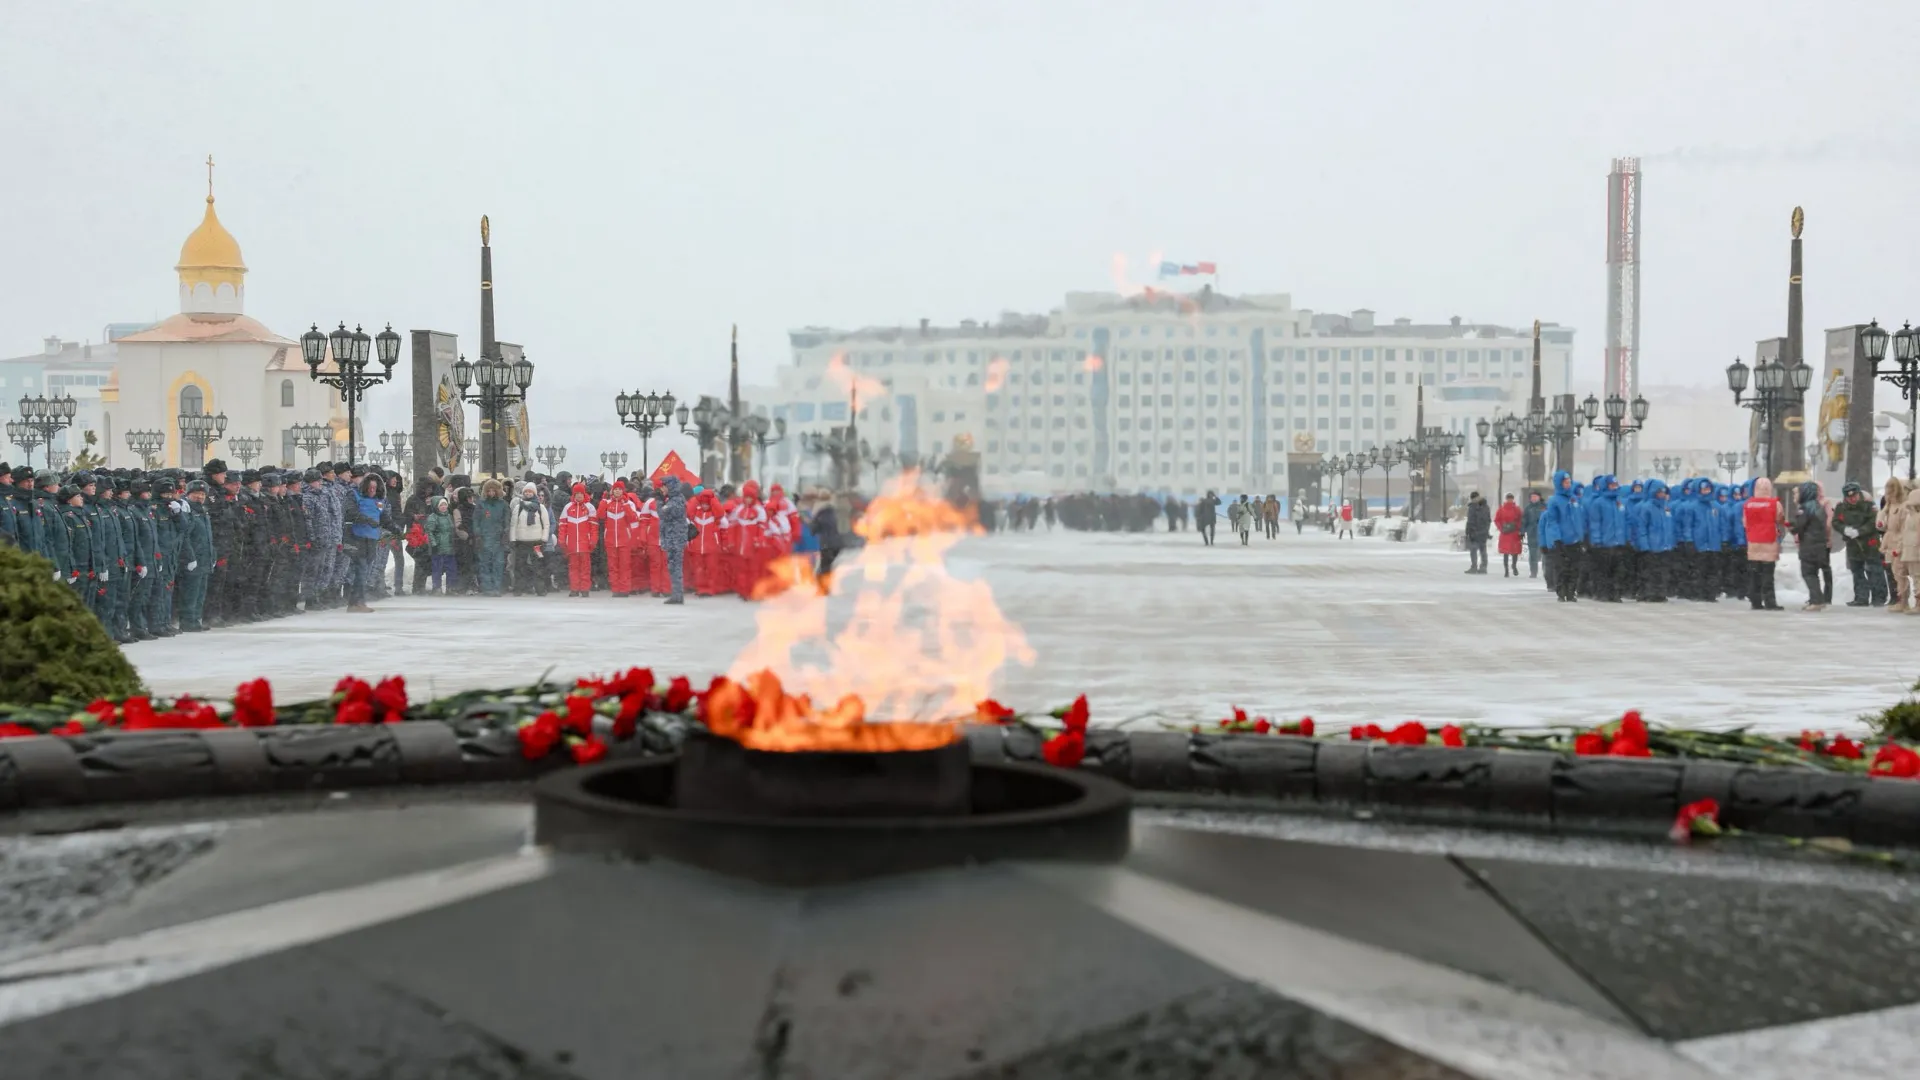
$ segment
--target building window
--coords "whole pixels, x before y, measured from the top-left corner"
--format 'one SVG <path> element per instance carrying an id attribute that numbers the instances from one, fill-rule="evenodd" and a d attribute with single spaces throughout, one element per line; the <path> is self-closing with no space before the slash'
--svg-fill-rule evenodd
<path id="1" fill-rule="evenodd" d="M 1397 373 L 1393 371 L 1387 371 L 1384 375 L 1384 382 L 1389 385 L 1395 384 Z"/>
<path id="2" fill-rule="evenodd" d="M 1339 397 L 1339 403 L 1340 407 L 1345 408 L 1351 407 L 1352 401 L 1352 394 L 1341 394 Z"/>
<path id="3" fill-rule="evenodd" d="M 1173 406 L 1173 396 L 1170 394 L 1164 394 L 1160 396 L 1160 406 L 1170 408 Z"/>
<path id="4" fill-rule="evenodd" d="M 1395 430 L 1397 426 L 1397 420 L 1393 417 L 1386 417 L 1383 422 L 1383 429 L 1390 431 Z"/>
<path id="5" fill-rule="evenodd" d="M 1219 422 L 1218 417 L 1212 416 L 1208 416 L 1205 422 L 1205 426 L 1209 429 L 1217 429 Z"/>
<path id="6" fill-rule="evenodd" d="M 1208 452 L 1217 452 L 1219 449 L 1219 443 L 1217 439 L 1209 439 L 1205 440 L 1205 447 Z"/>
<path id="7" fill-rule="evenodd" d="M 1352 421 L 1350 417 L 1339 417 L 1338 427 L 1342 430 L 1350 430 L 1352 427 Z"/>
<path id="8" fill-rule="evenodd" d="M 1329 419 L 1325 417 L 1317 418 L 1316 425 L 1316 430 L 1328 430 L 1330 426 Z"/>
<path id="9" fill-rule="evenodd" d="M 293 407 L 295 403 L 294 382 L 290 379 L 283 379 L 280 388 L 281 407 Z"/>
<path id="10" fill-rule="evenodd" d="M 1182 430 L 1193 430 L 1195 426 L 1194 418 L 1189 417 L 1182 419 L 1181 426 Z"/>
<path id="11" fill-rule="evenodd" d="M 1206 406 L 1209 408 L 1217 407 L 1220 397 L 1216 394 L 1210 394 L 1206 396 Z"/>
<path id="12" fill-rule="evenodd" d="M 1064 454 L 1066 447 L 1065 442 L 1057 440 L 1051 444 L 1053 454 Z"/>
<path id="13" fill-rule="evenodd" d="M 1270 404 L 1275 407 L 1284 407 L 1286 403 L 1286 395 L 1283 393 L 1276 393 L 1271 395 L 1270 400 Z"/>
<path id="14" fill-rule="evenodd" d="M 989 440 L 987 443 L 987 451 L 991 453 L 998 452 L 999 448 L 999 441 Z"/>
<path id="15" fill-rule="evenodd" d="M 1330 395 L 1326 394 L 1320 394 L 1316 396 L 1316 404 L 1321 408 L 1329 407 L 1331 403 Z"/>
<path id="16" fill-rule="evenodd" d="M 1394 407 L 1396 403 L 1396 395 L 1388 394 L 1383 396 L 1383 404 L 1387 407 Z"/>
<path id="17" fill-rule="evenodd" d="M 1341 372 L 1339 381 L 1341 385 L 1352 385 L 1352 372 Z"/>

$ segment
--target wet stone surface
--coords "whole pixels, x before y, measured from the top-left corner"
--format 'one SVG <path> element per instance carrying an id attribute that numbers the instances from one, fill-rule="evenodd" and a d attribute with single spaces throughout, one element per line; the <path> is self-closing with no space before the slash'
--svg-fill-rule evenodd
<path id="1" fill-rule="evenodd" d="M 11 956 L 51 939 L 110 906 L 128 901 L 136 890 L 176 870 L 213 848 L 220 831 L 217 826 L 192 825 L 172 827 L 93 832 L 61 836 L 0 837 L 0 958 Z"/>

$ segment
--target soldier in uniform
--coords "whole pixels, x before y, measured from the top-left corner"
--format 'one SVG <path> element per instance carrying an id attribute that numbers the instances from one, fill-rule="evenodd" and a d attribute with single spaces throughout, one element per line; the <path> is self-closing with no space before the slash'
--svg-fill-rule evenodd
<path id="1" fill-rule="evenodd" d="M 85 530 L 76 538 L 70 534 L 70 546 L 78 539 L 86 544 L 86 586 L 84 599 L 89 609 L 103 625 L 111 630 L 109 592 L 114 562 L 118 556 L 118 532 L 109 514 L 102 509 L 97 478 L 91 472 L 83 471 L 72 476 L 72 486 L 78 489 L 82 497 L 78 507 Z M 79 552 L 75 551 L 75 560 L 79 562 Z"/>
<path id="2" fill-rule="evenodd" d="M 208 500 L 210 485 L 205 481 L 197 480 L 187 485 L 186 501 L 188 509 L 182 516 L 181 526 L 179 610 L 180 630 L 188 632 L 206 631 L 205 612 L 210 580 L 216 575 L 216 548 Z"/>
<path id="3" fill-rule="evenodd" d="M 63 512 L 64 504 L 59 495 L 61 486 L 59 477 L 51 471 L 43 471 L 35 475 L 34 482 L 38 487 L 35 497 L 35 506 L 40 532 L 40 553 L 55 565 L 60 580 L 66 580 L 72 565 L 72 561 Z"/>
<path id="4" fill-rule="evenodd" d="M 133 632 L 132 613 L 135 581 L 145 574 L 145 560 L 133 504 L 133 480 L 116 476 L 111 507 L 118 528 L 121 555 L 117 563 L 110 593 L 113 603 L 113 622 L 110 629 L 117 641 L 127 645 L 142 639 Z"/>
<path id="5" fill-rule="evenodd" d="M 132 581 L 128 621 L 129 631 L 136 640 L 153 640 L 159 636 L 150 625 L 148 617 L 158 564 L 157 521 L 152 500 L 153 482 L 145 477 L 132 480 L 130 511 L 135 533 L 136 567 Z"/>
<path id="6" fill-rule="evenodd" d="M 66 580 L 78 599 L 89 611 L 93 611 L 94 581 L 92 555 L 94 548 L 92 537 L 91 516 L 85 504 L 85 493 L 78 487 L 70 485 L 59 488 L 56 497 L 60 507 L 60 515 L 67 555 Z"/>
<path id="7" fill-rule="evenodd" d="M 304 561 L 302 590 L 307 612 L 315 611 L 325 606 L 323 597 L 325 582 L 330 579 L 334 545 L 326 530 L 332 503 L 331 488 L 333 468 L 332 462 L 322 462 L 305 473 L 306 489 L 302 494 L 302 502 L 308 527 L 310 546 Z"/>
<path id="8" fill-rule="evenodd" d="M 308 523 L 306 490 L 308 473 L 293 471 L 286 474 L 286 499 L 291 541 L 290 556 L 287 572 L 285 604 L 288 614 L 298 613 L 299 603 L 304 598 L 312 554 L 311 534 Z"/>
<path id="9" fill-rule="evenodd" d="M 17 511 L 13 496 L 13 487 L 12 466 L 5 462 L 0 462 L 0 544 L 22 547 L 18 536 Z"/>
<path id="10" fill-rule="evenodd" d="M 225 461 L 215 458 L 202 467 L 206 488 L 203 501 L 212 538 L 215 555 L 206 569 L 209 576 L 205 584 L 205 598 L 200 617 L 202 624 L 224 625 L 228 611 L 227 595 L 230 575 L 225 563 L 235 544 L 232 508 L 234 497 L 228 489 L 228 470 Z"/>
<path id="11" fill-rule="evenodd" d="M 36 489 L 35 473 L 30 466 L 19 466 L 12 469 L 10 475 L 11 486 L 7 491 L 7 500 L 13 508 L 15 541 L 22 550 L 45 555 L 46 549 L 42 533 L 43 501 Z"/>
<path id="12" fill-rule="evenodd" d="M 153 484 L 154 497 L 150 510 L 153 516 L 155 539 L 149 575 L 149 596 L 145 615 L 148 632 L 158 637 L 172 637 L 178 632 L 173 625 L 173 605 L 177 579 L 177 562 L 180 522 L 180 487 L 176 476 L 163 473 Z"/>

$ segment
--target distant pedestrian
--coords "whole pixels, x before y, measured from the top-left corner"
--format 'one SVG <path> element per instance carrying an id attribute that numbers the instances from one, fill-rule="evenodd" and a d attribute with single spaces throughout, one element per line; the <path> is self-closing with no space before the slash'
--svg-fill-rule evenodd
<path id="1" fill-rule="evenodd" d="M 1465 520 L 1465 541 L 1470 558 L 1470 564 L 1466 574 L 1487 574 L 1487 545 L 1491 532 L 1492 518 L 1490 510 L 1481 494 L 1474 490 L 1469 496 Z"/>

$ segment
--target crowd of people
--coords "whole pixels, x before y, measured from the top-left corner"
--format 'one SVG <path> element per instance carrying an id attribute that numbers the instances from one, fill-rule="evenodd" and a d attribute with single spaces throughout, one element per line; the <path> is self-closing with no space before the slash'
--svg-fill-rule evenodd
<path id="1" fill-rule="evenodd" d="M 370 612 L 369 601 L 408 592 L 419 594 L 544 594 L 564 587 L 570 595 L 657 596 L 681 604 L 685 593 L 750 597 L 775 558 L 805 552 L 825 576 L 845 542 L 833 502 L 824 492 L 808 492 L 796 506 L 776 483 L 763 495 L 754 481 L 713 490 L 669 476 L 653 487 L 638 476 L 614 481 L 529 474 L 518 482 L 447 475 L 438 468 L 409 488 L 391 471 L 328 461 L 299 469 L 233 470 L 216 458 L 200 469 L 39 471 L 0 463 L 0 542 L 38 554 L 118 641 L 126 643 L 334 608 Z"/>
<path id="2" fill-rule="evenodd" d="M 1584 485 L 1562 470 L 1553 475 L 1550 493 L 1529 492 L 1523 505 L 1509 492 L 1495 510 L 1476 491 L 1469 496 L 1465 525 L 1470 574 L 1487 574 L 1487 545 L 1496 537 L 1505 577 L 1520 577 L 1520 555 L 1527 554 L 1528 578 L 1542 576 L 1560 601 L 1642 602 L 1744 600 L 1755 610 L 1777 611 L 1776 568 L 1790 539 L 1809 597 L 1802 610 L 1820 611 L 1833 604 L 1833 554 L 1843 550 L 1853 586 L 1847 607 L 1881 607 L 1920 614 L 1920 489 L 1899 478 L 1891 478 L 1877 501 L 1858 484 L 1845 484 L 1840 501 L 1832 502 L 1818 482 L 1805 481 L 1781 498 L 1766 477 L 1735 484 L 1694 477 L 1671 485 L 1659 479 L 1623 480 L 1603 473 Z"/>

